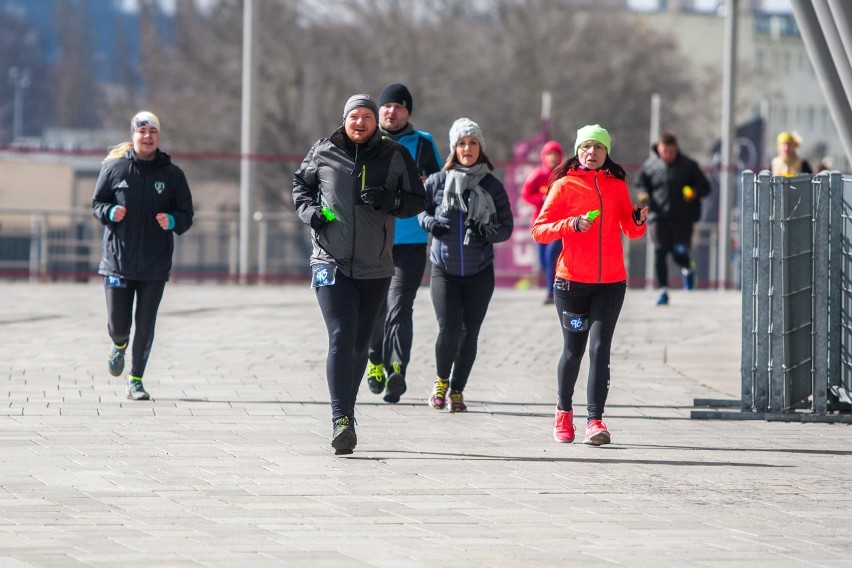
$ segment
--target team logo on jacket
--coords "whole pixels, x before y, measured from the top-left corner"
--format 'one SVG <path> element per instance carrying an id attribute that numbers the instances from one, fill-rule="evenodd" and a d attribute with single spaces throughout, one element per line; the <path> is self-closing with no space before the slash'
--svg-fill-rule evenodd
<path id="1" fill-rule="evenodd" d="M 155 183 L 154 181 L 154 187 L 158 194 L 162 194 L 165 189 L 165 183 L 160 181 L 156 181 Z"/>

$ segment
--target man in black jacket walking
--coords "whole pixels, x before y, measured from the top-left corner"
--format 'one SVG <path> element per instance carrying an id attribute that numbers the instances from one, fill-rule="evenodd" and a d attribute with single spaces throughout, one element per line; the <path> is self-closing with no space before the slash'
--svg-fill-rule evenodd
<path id="1" fill-rule="evenodd" d="M 656 305 L 667 305 L 669 301 L 668 290 L 668 271 L 667 258 L 669 254 L 681 269 L 684 290 L 693 290 L 695 283 L 695 264 L 690 255 L 691 244 L 694 225 L 701 217 L 701 200 L 710 194 L 710 184 L 696 162 L 679 151 L 676 137 L 671 132 L 663 132 L 653 150 L 657 154 L 647 159 L 636 181 L 640 203 L 647 202 L 649 230 L 654 246 L 654 262 L 656 283 L 658 290 Z"/>

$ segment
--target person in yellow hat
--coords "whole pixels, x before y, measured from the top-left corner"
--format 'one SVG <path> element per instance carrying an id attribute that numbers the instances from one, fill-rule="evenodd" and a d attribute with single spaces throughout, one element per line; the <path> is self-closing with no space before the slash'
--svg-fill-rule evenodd
<path id="1" fill-rule="evenodd" d="M 771 159 L 771 175 L 789 177 L 805 173 L 812 175 L 813 171 L 807 160 L 802 159 L 797 153 L 798 148 L 801 144 L 801 139 L 795 132 L 784 131 L 779 134 L 776 139 L 778 151 L 778 155 Z"/>

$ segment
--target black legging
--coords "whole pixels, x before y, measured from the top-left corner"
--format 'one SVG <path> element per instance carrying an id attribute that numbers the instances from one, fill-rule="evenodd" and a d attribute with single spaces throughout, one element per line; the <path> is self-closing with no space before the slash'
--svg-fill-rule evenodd
<path id="1" fill-rule="evenodd" d="M 432 266 L 430 291 L 439 326 L 439 331 L 435 345 L 437 376 L 443 380 L 450 379 L 450 388 L 460 392 L 464 390 L 477 354 L 478 335 L 494 290 L 495 282 L 493 264 L 476 274 L 464 277 L 449 275 L 437 266 Z"/>
<path id="2" fill-rule="evenodd" d="M 108 316 L 108 332 L 113 342 L 118 346 L 127 343 L 130 336 L 134 297 L 136 301 L 135 320 L 135 330 L 133 339 L 130 375 L 142 378 L 153 343 L 156 318 L 166 281 L 121 280 L 117 286 L 113 277 L 105 277 L 104 282 Z"/>
<path id="3" fill-rule="evenodd" d="M 378 315 L 372 336 L 369 357 L 370 361 L 376 364 L 383 363 L 388 370 L 395 360 L 401 363 L 401 372 L 404 376 L 410 359 L 413 340 L 413 305 L 418 291 L 422 282 L 427 260 L 427 249 L 425 244 L 407 244 L 393 246 L 393 254 L 395 270 L 386 298 Z"/>
<path id="4" fill-rule="evenodd" d="M 649 224 L 649 231 L 654 247 L 654 264 L 657 288 L 668 288 L 668 267 L 667 258 L 669 254 L 677 265 L 684 269 L 691 270 L 691 262 L 690 253 L 693 229 L 693 223 L 688 221 L 659 220 Z"/>
<path id="5" fill-rule="evenodd" d="M 367 353 L 376 314 L 387 293 L 390 278 L 368 279 L 350 279 L 338 271 L 334 285 L 316 287 L 317 298 L 328 332 L 328 352 L 326 366 L 327 379 L 332 409 L 332 421 L 345 416 L 353 418 L 356 398 L 361 379 L 367 364 Z"/>
<path id="6" fill-rule="evenodd" d="M 554 299 L 563 334 L 563 351 L 558 366 L 558 408 L 567 411 L 573 410 L 572 399 L 582 360 L 588 340 L 591 336 L 589 374 L 587 388 L 588 419 L 602 419 L 610 381 L 610 356 L 612 340 L 626 292 L 626 282 L 602 284 L 591 284 L 570 282 L 557 278 L 554 287 Z"/>

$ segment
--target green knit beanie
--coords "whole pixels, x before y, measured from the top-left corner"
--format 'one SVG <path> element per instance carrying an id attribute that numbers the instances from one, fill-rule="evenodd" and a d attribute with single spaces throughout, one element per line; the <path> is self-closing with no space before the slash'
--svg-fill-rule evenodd
<path id="1" fill-rule="evenodd" d="M 591 140 L 599 142 L 605 146 L 608 154 L 611 154 L 611 137 L 607 130 L 602 127 L 598 124 L 588 125 L 581 128 L 577 131 L 577 136 L 574 148 L 575 155 L 583 143 Z"/>

